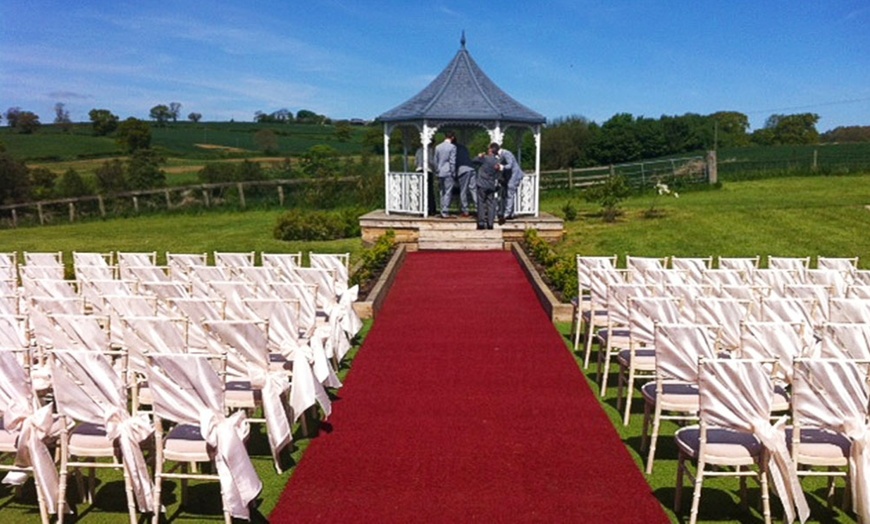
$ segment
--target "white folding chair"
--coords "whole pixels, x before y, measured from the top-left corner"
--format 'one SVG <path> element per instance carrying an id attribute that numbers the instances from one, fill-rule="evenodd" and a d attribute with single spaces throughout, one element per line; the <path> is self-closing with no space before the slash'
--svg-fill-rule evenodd
<path id="1" fill-rule="evenodd" d="M 825 323 L 821 331 L 821 338 L 816 356 L 833 359 L 853 359 L 870 360 L 870 323 Z"/>
<path id="2" fill-rule="evenodd" d="M 763 362 L 756 360 L 732 359 L 701 359 L 699 363 L 699 425 L 679 429 L 675 435 L 679 453 L 675 499 L 675 512 L 679 513 L 684 475 L 692 476 L 688 466 L 691 461 L 697 462 L 694 478 L 694 492 L 689 524 L 697 522 L 703 482 L 709 476 L 738 476 L 741 480 L 741 489 L 745 503 L 745 477 L 756 477 L 761 487 L 764 522 L 771 523 L 768 483 L 769 475 L 784 506 L 786 523 L 794 521 L 796 509 L 802 523 L 807 520 L 809 509 L 798 479 L 796 469 L 789 455 L 783 425 L 785 417 L 774 425 L 770 421 L 773 384 Z M 727 469 L 716 471 L 717 466 Z"/>
<path id="3" fill-rule="evenodd" d="M 647 270 L 659 270 L 667 268 L 668 257 L 643 257 L 626 255 L 626 269 L 628 273 L 628 280 L 630 283 L 643 284 L 648 282 Z"/>
<path id="4" fill-rule="evenodd" d="M 754 305 L 752 301 L 728 298 L 716 298 L 702 297 L 696 301 L 695 318 L 696 323 L 715 325 L 721 326 L 720 343 L 723 349 L 727 351 L 734 351 L 740 347 L 741 322 L 753 319 Z"/>
<path id="5" fill-rule="evenodd" d="M 590 273 L 590 302 L 589 309 L 581 313 L 583 317 L 582 321 L 586 326 L 587 337 L 586 335 L 584 358 L 584 369 L 589 367 L 593 338 L 597 338 L 597 329 L 607 324 L 607 305 L 608 295 L 607 290 L 610 285 L 626 283 L 625 278 L 625 272 L 614 269 L 591 268 Z M 604 345 L 599 338 L 599 353 L 604 350 Z"/>
<path id="6" fill-rule="evenodd" d="M 586 327 L 586 336 L 588 336 L 588 323 L 584 322 L 585 313 L 591 311 L 591 282 L 593 269 L 616 270 L 617 254 L 611 257 L 599 256 L 586 256 L 576 255 L 575 260 L 576 260 L 578 284 L 578 294 L 574 308 L 573 330 L 574 336 L 573 348 L 575 352 L 578 351 L 583 327 Z"/>
<path id="7" fill-rule="evenodd" d="M 243 267 L 253 267 L 255 263 L 255 252 L 224 252 L 214 251 L 214 256 L 215 266 L 224 267 L 231 269 Z"/>
<path id="8" fill-rule="evenodd" d="M 340 296 L 348 289 L 349 269 L 349 263 L 350 257 L 349 253 L 335 254 L 309 253 L 309 263 L 312 268 L 320 268 L 334 271 L 335 283 L 335 290 L 337 295 Z"/>
<path id="9" fill-rule="evenodd" d="M 839 323 L 870 323 L 870 299 L 850 298 L 830 298 L 828 307 L 829 315 L 828 321 Z"/>
<path id="10" fill-rule="evenodd" d="M 204 328 L 217 344 L 210 345 L 216 352 L 226 352 L 229 377 L 226 384 L 226 404 L 229 409 L 243 409 L 252 411 L 257 408 L 262 408 L 264 419 L 248 419 L 252 422 L 265 422 L 268 437 L 276 470 L 280 473 L 281 469 L 279 456 L 282 450 L 292 442 L 292 434 L 285 401 L 291 386 L 286 370 L 276 370 L 272 368 L 269 355 L 268 322 L 249 320 L 226 320 L 214 321 L 210 320 L 202 323 Z"/>
<path id="11" fill-rule="evenodd" d="M 154 512 L 153 487 L 149 471 L 140 445 L 154 433 L 147 416 L 134 416 L 128 411 L 126 373 L 126 352 L 113 352 L 52 350 L 50 354 L 53 390 L 58 412 L 64 419 L 60 439 L 60 471 L 58 521 L 63 522 L 70 473 L 86 469 L 90 470 L 87 500 L 92 503 L 94 492 L 94 470 L 98 468 L 123 469 L 130 524 L 137 524 L 137 506 L 142 513 Z M 120 369 L 116 369 L 110 359 L 116 359 Z M 108 457 L 112 462 L 100 461 Z"/>
<path id="12" fill-rule="evenodd" d="M 250 504 L 262 490 L 262 484 L 251 462 L 244 443 L 250 431 L 244 412 L 240 410 L 227 417 L 224 389 L 226 358 L 199 354 L 161 355 L 151 354 L 146 372 L 146 376 L 154 397 L 155 455 L 155 507 L 154 524 L 160 521 L 162 483 L 166 479 L 177 479 L 181 481 L 181 502 L 183 507 L 187 497 L 187 483 L 191 479 L 220 481 L 223 512 L 226 524 L 231 524 L 233 518 L 250 519 Z M 188 465 L 197 463 L 212 463 L 217 474 L 198 473 Z M 176 424 L 170 429 L 167 425 L 168 421 Z"/>
<path id="13" fill-rule="evenodd" d="M 726 257 L 718 256 L 717 268 L 722 269 L 727 269 L 738 270 L 750 273 L 759 268 L 760 260 L 760 256 L 748 257 Z"/>
<path id="14" fill-rule="evenodd" d="M 189 269 L 194 266 L 203 266 L 207 265 L 207 253 L 197 253 L 191 254 L 166 252 L 166 262 L 169 272 L 170 277 L 174 280 L 189 280 Z"/>
<path id="15" fill-rule="evenodd" d="M 699 407 L 698 374 L 698 362 L 700 358 L 712 359 L 716 357 L 719 327 L 699 324 L 659 323 L 655 327 L 655 380 L 643 385 L 642 392 L 645 402 L 641 450 L 649 446 L 646 465 L 646 474 L 652 473 L 661 420 L 673 420 L 677 421 L 696 420 Z"/>
<path id="16" fill-rule="evenodd" d="M 833 257 L 817 256 L 817 269 L 826 269 L 840 271 L 850 273 L 854 272 L 858 267 L 859 257 Z"/>
<path id="17" fill-rule="evenodd" d="M 29 370 L 29 351 L 0 349 L 0 431 L 0 455 L 14 455 L 13 464 L 0 463 L 0 471 L 6 471 L 5 483 L 18 487 L 26 481 L 28 475 L 32 475 L 35 483 L 41 523 L 47 524 L 51 521 L 49 515 L 58 512 L 58 473 L 49 445 L 53 445 L 60 430 L 52 404 L 42 405 L 32 386 Z"/>
<path id="18" fill-rule="evenodd" d="M 672 256 L 670 259 L 672 269 L 680 271 L 687 277 L 687 282 L 697 284 L 702 284 L 704 280 L 703 276 L 706 271 L 712 269 L 712 256 L 706 257 L 684 257 Z"/>
<path id="19" fill-rule="evenodd" d="M 798 271 L 802 271 L 808 269 L 810 265 L 810 257 L 792 257 L 768 256 L 767 261 L 767 267 L 770 269 L 777 269 Z"/>
<path id="20" fill-rule="evenodd" d="M 600 395 L 605 397 L 612 359 L 622 350 L 630 347 L 629 312 L 629 297 L 646 296 L 653 296 L 654 292 L 653 288 L 642 284 L 616 283 L 607 286 L 607 322 L 605 326 L 597 331 L 596 335 L 599 340 L 598 365 L 597 377 L 600 382 Z"/>
<path id="21" fill-rule="evenodd" d="M 623 418 L 624 425 L 628 425 L 630 417 L 632 400 L 634 393 L 635 381 L 639 379 L 652 380 L 655 370 L 655 324 L 659 322 L 674 323 L 682 321 L 679 301 L 671 297 L 655 297 L 633 296 L 628 298 L 628 317 L 629 341 L 628 348 L 620 350 L 616 358 L 619 368 L 617 399 L 617 409 L 622 408 L 623 392 L 625 392 L 625 408 Z"/>
<path id="22" fill-rule="evenodd" d="M 870 447 L 870 422 L 868 408 L 870 397 L 867 368 L 870 362 L 844 359 L 800 359 L 794 361 L 793 404 L 793 425 L 790 437 L 792 456 L 796 465 L 810 468 L 797 470 L 799 476 L 824 476 L 830 478 L 828 500 L 832 501 L 836 477 L 844 477 L 851 488 L 854 511 L 858 514 L 858 522 L 870 522 Z M 821 471 L 813 468 L 826 468 Z"/>

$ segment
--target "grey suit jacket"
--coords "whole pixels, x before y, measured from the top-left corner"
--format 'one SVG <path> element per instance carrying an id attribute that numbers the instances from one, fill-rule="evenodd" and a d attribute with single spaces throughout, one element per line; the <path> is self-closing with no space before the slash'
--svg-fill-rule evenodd
<path id="1" fill-rule="evenodd" d="M 436 146 L 435 151 L 435 161 L 437 176 L 442 177 L 455 176 L 456 172 L 456 146 L 450 142 L 446 140 Z"/>

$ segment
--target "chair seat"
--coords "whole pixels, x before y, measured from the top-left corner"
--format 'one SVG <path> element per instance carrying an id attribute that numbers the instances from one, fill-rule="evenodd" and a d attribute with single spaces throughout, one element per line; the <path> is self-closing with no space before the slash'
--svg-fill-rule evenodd
<path id="1" fill-rule="evenodd" d="M 718 428 L 710 428 L 707 432 L 707 444 L 705 450 L 705 461 L 710 464 L 735 466 L 740 465 L 750 465 L 755 463 L 762 450 L 763 446 L 754 435 Z M 678 430 L 675 434 L 676 443 L 680 451 L 690 456 L 694 459 L 698 458 L 700 447 L 700 426 L 689 426 Z"/>
<path id="2" fill-rule="evenodd" d="M 618 361 L 620 365 L 627 368 L 632 365 L 636 371 L 655 371 L 655 350 L 652 348 L 635 349 L 632 356 L 632 351 L 627 349 L 620 351 L 617 356 Z"/>
<path id="3" fill-rule="evenodd" d="M 116 448 L 113 441 L 106 436 L 106 432 L 103 426 L 90 423 L 83 423 L 78 425 L 70 432 L 69 439 L 69 452 L 71 456 L 90 457 L 114 457 Z"/>
<path id="4" fill-rule="evenodd" d="M 233 409 L 242 408 L 251 408 L 260 405 L 262 397 L 259 389 L 252 389 L 250 381 L 229 381 L 226 383 L 225 396 L 225 401 L 227 408 Z"/>
<path id="5" fill-rule="evenodd" d="M 656 386 L 656 382 L 646 382 L 641 388 L 644 399 L 651 404 L 660 404 L 663 411 L 677 411 L 689 413 L 696 413 L 699 409 L 699 390 L 697 384 L 677 383 L 662 383 L 662 394 L 659 396 Z"/>
<path id="6" fill-rule="evenodd" d="M 198 426 L 183 424 L 179 424 L 172 429 L 164 438 L 164 449 L 163 453 L 165 459 L 178 462 L 206 462 L 211 460 L 206 443 L 202 436 Z"/>
<path id="7" fill-rule="evenodd" d="M 630 336 L 630 330 L 627 328 L 615 328 L 609 329 L 605 328 L 597 331 L 597 335 L 601 342 L 602 346 L 607 345 L 607 341 L 612 338 L 611 345 L 619 345 L 624 341 L 624 345 L 628 344 Z M 615 342 L 619 340 L 619 343 Z"/>
<path id="8" fill-rule="evenodd" d="M 800 442 L 798 446 L 798 453 L 794 457 L 798 464 L 820 466 L 847 466 L 851 448 L 851 440 L 843 434 L 828 430 L 815 428 L 802 428 L 800 432 Z M 793 445 L 793 428 L 789 427 L 786 431 L 786 439 L 791 449 Z"/>

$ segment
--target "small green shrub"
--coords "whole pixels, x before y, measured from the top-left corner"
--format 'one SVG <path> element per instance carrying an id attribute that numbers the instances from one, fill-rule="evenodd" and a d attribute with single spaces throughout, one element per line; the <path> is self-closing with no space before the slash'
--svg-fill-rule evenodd
<path id="1" fill-rule="evenodd" d="M 543 275 L 553 291 L 561 295 L 563 301 L 567 301 L 576 296 L 578 288 L 576 268 L 574 258 L 568 255 L 560 256 L 555 252 L 547 241 L 539 237 L 536 230 L 529 229 L 524 232 L 523 244 L 526 250 L 536 263 L 540 265 L 543 271 Z"/>
<path id="2" fill-rule="evenodd" d="M 310 241 L 315 240 L 331 240 L 359 236 L 358 214 L 353 211 L 332 212 L 316 211 L 306 211 L 295 209 L 281 214 L 278 218 L 273 233 L 274 238 L 287 241 L 294 240 Z"/>
<path id="3" fill-rule="evenodd" d="M 380 237 L 372 247 L 364 251 L 361 258 L 361 262 L 360 266 L 350 279 L 351 285 L 358 285 L 362 288 L 366 287 L 383 269 L 387 264 L 396 248 L 395 233 L 393 230 L 388 230 L 385 234 Z"/>
<path id="4" fill-rule="evenodd" d="M 594 203 L 598 203 L 602 208 L 602 217 L 607 222 L 614 222 L 620 213 L 619 204 L 630 196 L 632 191 L 625 178 L 621 175 L 611 175 L 601 182 L 594 184 L 584 191 L 584 197 L 587 202 Z"/>
<path id="5" fill-rule="evenodd" d="M 576 220 L 578 215 L 578 212 L 573 202 L 569 200 L 561 209 L 564 215 L 564 219 L 570 222 Z"/>

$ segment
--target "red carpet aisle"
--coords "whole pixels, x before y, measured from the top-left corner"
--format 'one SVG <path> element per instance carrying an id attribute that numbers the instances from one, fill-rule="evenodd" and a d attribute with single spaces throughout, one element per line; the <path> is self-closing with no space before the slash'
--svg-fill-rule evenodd
<path id="1" fill-rule="evenodd" d="M 306 452 L 269 521 L 274 522 L 467 522 L 665 522 L 669 521 L 594 397 L 556 330 L 548 320 L 516 260 L 509 252 L 467 252 L 459 253 L 410 253 L 382 310 L 357 357 L 329 421 L 333 430 L 316 438 Z"/>

